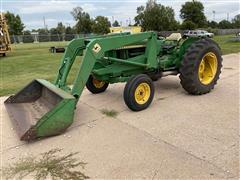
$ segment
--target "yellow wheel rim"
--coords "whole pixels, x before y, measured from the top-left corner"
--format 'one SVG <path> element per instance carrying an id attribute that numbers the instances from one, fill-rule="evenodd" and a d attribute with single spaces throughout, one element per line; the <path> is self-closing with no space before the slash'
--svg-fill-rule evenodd
<path id="1" fill-rule="evenodd" d="M 198 71 L 198 75 L 199 79 L 202 84 L 207 85 L 211 83 L 215 76 L 217 71 L 217 68 L 218 64 L 216 55 L 212 52 L 208 52 L 210 53 L 205 54 L 201 61 L 199 65 Z"/>
<path id="2" fill-rule="evenodd" d="M 135 91 L 135 99 L 138 104 L 145 104 L 148 100 L 150 97 L 151 90 L 149 85 L 146 83 L 142 83 L 140 84 L 139 84 Z"/>
<path id="3" fill-rule="evenodd" d="M 105 82 L 99 80 L 93 79 L 93 85 L 97 88 L 102 88 L 105 84 Z"/>

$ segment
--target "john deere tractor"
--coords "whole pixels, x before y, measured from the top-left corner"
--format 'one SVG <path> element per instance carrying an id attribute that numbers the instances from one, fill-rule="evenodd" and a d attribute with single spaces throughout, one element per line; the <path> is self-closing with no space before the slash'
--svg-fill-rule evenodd
<path id="1" fill-rule="evenodd" d="M 124 33 L 97 37 L 76 39 L 70 42 L 67 47 L 59 68 L 56 80 L 53 84 L 45 80 L 39 79 L 34 80 L 28 85 L 17 93 L 6 100 L 5 105 L 11 119 L 19 135 L 21 140 L 32 140 L 36 138 L 41 137 L 56 135 L 61 133 L 72 124 L 74 116 L 74 111 L 85 86 L 91 93 L 96 94 L 104 92 L 110 84 L 122 82 L 126 82 L 124 90 L 124 100 L 127 107 L 133 111 L 140 111 L 146 109 L 152 102 L 154 95 L 154 85 L 153 81 L 168 75 L 176 75 L 180 74 L 181 85 L 189 94 L 198 95 L 206 94 L 212 90 L 217 82 L 221 73 L 222 59 L 219 46 L 211 39 L 207 38 L 192 38 L 182 39 L 181 34 L 175 33 L 166 38 L 158 37 L 156 33 L 152 32 L 142 32 L 144 33 L 132 34 Z M 79 68 L 74 82 L 70 89 L 67 85 L 67 78 L 75 59 L 81 57 Z"/>

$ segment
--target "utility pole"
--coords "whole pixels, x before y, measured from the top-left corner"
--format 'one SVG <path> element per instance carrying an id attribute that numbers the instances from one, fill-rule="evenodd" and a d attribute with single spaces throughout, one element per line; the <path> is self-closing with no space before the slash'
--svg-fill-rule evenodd
<path id="1" fill-rule="evenodd" d="M 213 21 L 215 21 L 215 17 L 216 11 L 215 10 L 211 11 L 213 12 Z"/>
<path id="2" fill-rule="evenodd" d="M 45 16 L 43 16 L 44 29 L 47 31 L 47 27 L 45 19 Z"/>
<path id="3" fill-rule="evenodd" d="M 112 16 L 112 25 L 113 27 L 114 20 L 114 16 Z"/>
<path id="4" fill-rule="evenodd" d="M 227 21 L 229 21 L 229 13 L 227 13 Z"/>

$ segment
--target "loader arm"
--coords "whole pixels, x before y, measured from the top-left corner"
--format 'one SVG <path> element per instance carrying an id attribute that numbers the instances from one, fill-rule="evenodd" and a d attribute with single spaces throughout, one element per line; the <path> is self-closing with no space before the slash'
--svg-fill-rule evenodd
<path id="1" fill-rule="evenodd" d="M 67 88 L 66 81 L 71 68 L 77 56 L 82 54 L 84 50 L 83 57 L 80 64 L 78 72 L 74 81 L 72 91 L 71 89 L 71 94 L 77 99 L 76 104 L 81 94 L 90 75 L 97 60 L 104 58 L 104 55 L 107 51 L 125 46 L 131 44 L 137 43 L 144 40 L 148 39 L 146 54 L 146 58 L 148 61 L 148 68 L 155 67 L 157 66 L 156 61 L 157 52 L 156 47 L 156 34 L 152 32 L 145 32 L 147 33 L 132 34 L 134 35 L 125 34 L 118 36 L 113 36 L 101 38 L 101 37 L 93 39 L 86 39 L 88 40 L 81 39 L 77 39 L 70 42 L 68 46 L 62 59 L 62 62 L 59 69 L 57 79 L 55 83 L 57 87 L 58 87 L 64 90 L 69 90 Z"/>
<path id="2" fill-rule="evenodd" d="M 116 67 L 118 70 L 121 64 L 125 68 L 131 68 L 135 66 L 142 68 L 142 70 L 149 69 L 157 67 L 157 41 L 156 34 L 152 32 L 146 32 L 132 35 L 126 34 L 113 35 L 105 37 L 97 37 L 86 39 L 77 39 L 70 42 L 61 61 L 61 63 L 55 83 L 53 84 L 45 80 L 39 79 L 34 80 L 16 94 L 9 97 L 4 103 L 13 124 L 21 140 L 29 141 L 41 137 L 51 136 L 60 134 L 68 128 L 72 124 L 74 117 L 74 111 L 87 81 L 94 68 L 95 62 L 105 61 L 109 58 L 108 61 L 115 62 Z M 140 55 L 133 58 L 123 59 L 108 57 L 104 57 L 109 50 L 114 50 L 118 48 L 140 42 L 146 40 L 146 47 L 145 54 Z M 71 90 L 66 83 L 68 75 L 77 56 L 83 56 L 75 79 Z M 136 58 L 137 59 L 142 61 L 135 62 Z"/>

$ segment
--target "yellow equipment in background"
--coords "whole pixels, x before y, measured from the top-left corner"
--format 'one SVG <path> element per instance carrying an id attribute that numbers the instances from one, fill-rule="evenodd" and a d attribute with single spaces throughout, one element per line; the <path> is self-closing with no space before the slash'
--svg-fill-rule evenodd
<path id="1" fill-rule="evenodd" d="M 136 33 L 140 33 L 142 30 L 143 29 L 139 26 L 131 26 L 127 27 L 110 27 L 110 33 L 121 33 L 125 32 Z"/>
<path id="2" fill-rule="evenodd" d="M 10 39 L 8 31 L 7 21 L 4 14 L 2 13 L 0 13 L 0 55 L 5 56 L 7 52 L 11 50 L 10 43 Z"/>

